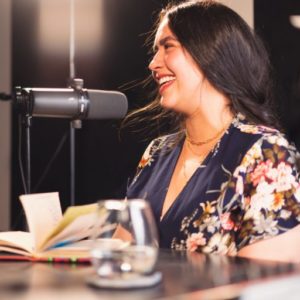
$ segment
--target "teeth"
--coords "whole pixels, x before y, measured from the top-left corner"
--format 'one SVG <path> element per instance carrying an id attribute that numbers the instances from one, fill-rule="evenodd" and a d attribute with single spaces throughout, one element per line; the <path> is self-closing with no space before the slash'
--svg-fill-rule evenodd
<path id="1" fill-rule="evenodd" d="M 160 78 L 158 82 L 159 82 L 160 86 L 161 85 L 167 82 L 175 79 L 175 77 L 173 76 L 167 76 Z"/>

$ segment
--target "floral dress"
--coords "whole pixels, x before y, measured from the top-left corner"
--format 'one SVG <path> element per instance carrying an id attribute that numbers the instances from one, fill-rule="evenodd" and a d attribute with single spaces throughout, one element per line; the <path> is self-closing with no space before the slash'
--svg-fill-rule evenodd
<path id="1" fill-rule="evenodd" d="M 203 252 L 235 255 L 242 247 L 267 238 L 283 233 L 299 224 L 300 220 L 300 195 L 299 174 L 297 168 L 297 162 L 299 155 L 294 146 L 277 130 L 263 126 L 250 124 L 242 115 L 238 115 L 213 150 L 195 172 L 162 218 L 160 217 L 169 184 L 184 142 L 184 137 L 180 138 L 180 133 L 164 136 L 153 140 L 146 150 L 139 164 L 137 173 L 130 185 L 127 192 L 127 198 L 144 198 L 149 201 L 158 227 L 160 247 Z"/>

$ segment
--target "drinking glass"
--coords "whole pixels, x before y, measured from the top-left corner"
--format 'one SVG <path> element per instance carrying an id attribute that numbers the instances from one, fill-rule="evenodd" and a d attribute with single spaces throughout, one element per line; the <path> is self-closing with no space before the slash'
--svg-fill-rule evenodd
<path id="1" fill-rule="evenodd" d="M 149 203 L 142 199 L 120 200 L 111 200 L 98 201 L 98 210 L 93 235 L 93 245 L 91 251 L 92 263 L 95 268 L 98 275 L 102 278 L 132 278 L 140 276 L 152 275 L 157 259 L 158 252 L 157 231 L 156 226 Z"/>

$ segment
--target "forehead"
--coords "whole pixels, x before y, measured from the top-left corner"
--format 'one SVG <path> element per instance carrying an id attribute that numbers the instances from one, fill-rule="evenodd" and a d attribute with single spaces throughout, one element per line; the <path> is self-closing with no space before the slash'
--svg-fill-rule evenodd
<path id="1" fill-rule="evenodd" d="M 160 24 L 155 35 L 154 45 L 158 45 L 160 40 L 168 36 L 172 37 L 176 37 L 175 36 L 172 32 L 169 27 L 167 18 L 164 18 Z"/>

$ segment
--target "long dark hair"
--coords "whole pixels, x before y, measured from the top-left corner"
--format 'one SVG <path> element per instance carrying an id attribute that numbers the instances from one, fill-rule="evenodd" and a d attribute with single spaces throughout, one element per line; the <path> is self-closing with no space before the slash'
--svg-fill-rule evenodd
<path id="1" fill-rule="evenodd" d="M 156 30 L 161 21 L 166 18 L 170 29 L 182 45 L 191 55 L 208 81 L 220 92 L 227 96 L 230 100 L 230 107 L 233 113 L 242 113 L 249 121 L 254 123 L 278 128 L 279 124 L 273 109 L 274 105 L 273 82 L 271 78 L 271 66 L 267 51 L 262 41 L 236 12 L 226 6 L 211 0 L 186 1 L 176 5 L 169 5 L 160 14 Z M 155 111 L 159 113 L 154 116 L 150 114 L 151 118 L 156 120 L 160 118 L 171 122 L 170 131 L 176 131 L 181 127 L 182 117 L 176 113 L 161 108 L 159 102 L 159 95 L 155 100 L 147 106 L 132 113 L 129 118 L 137 116 L 144 112 Z"/>

